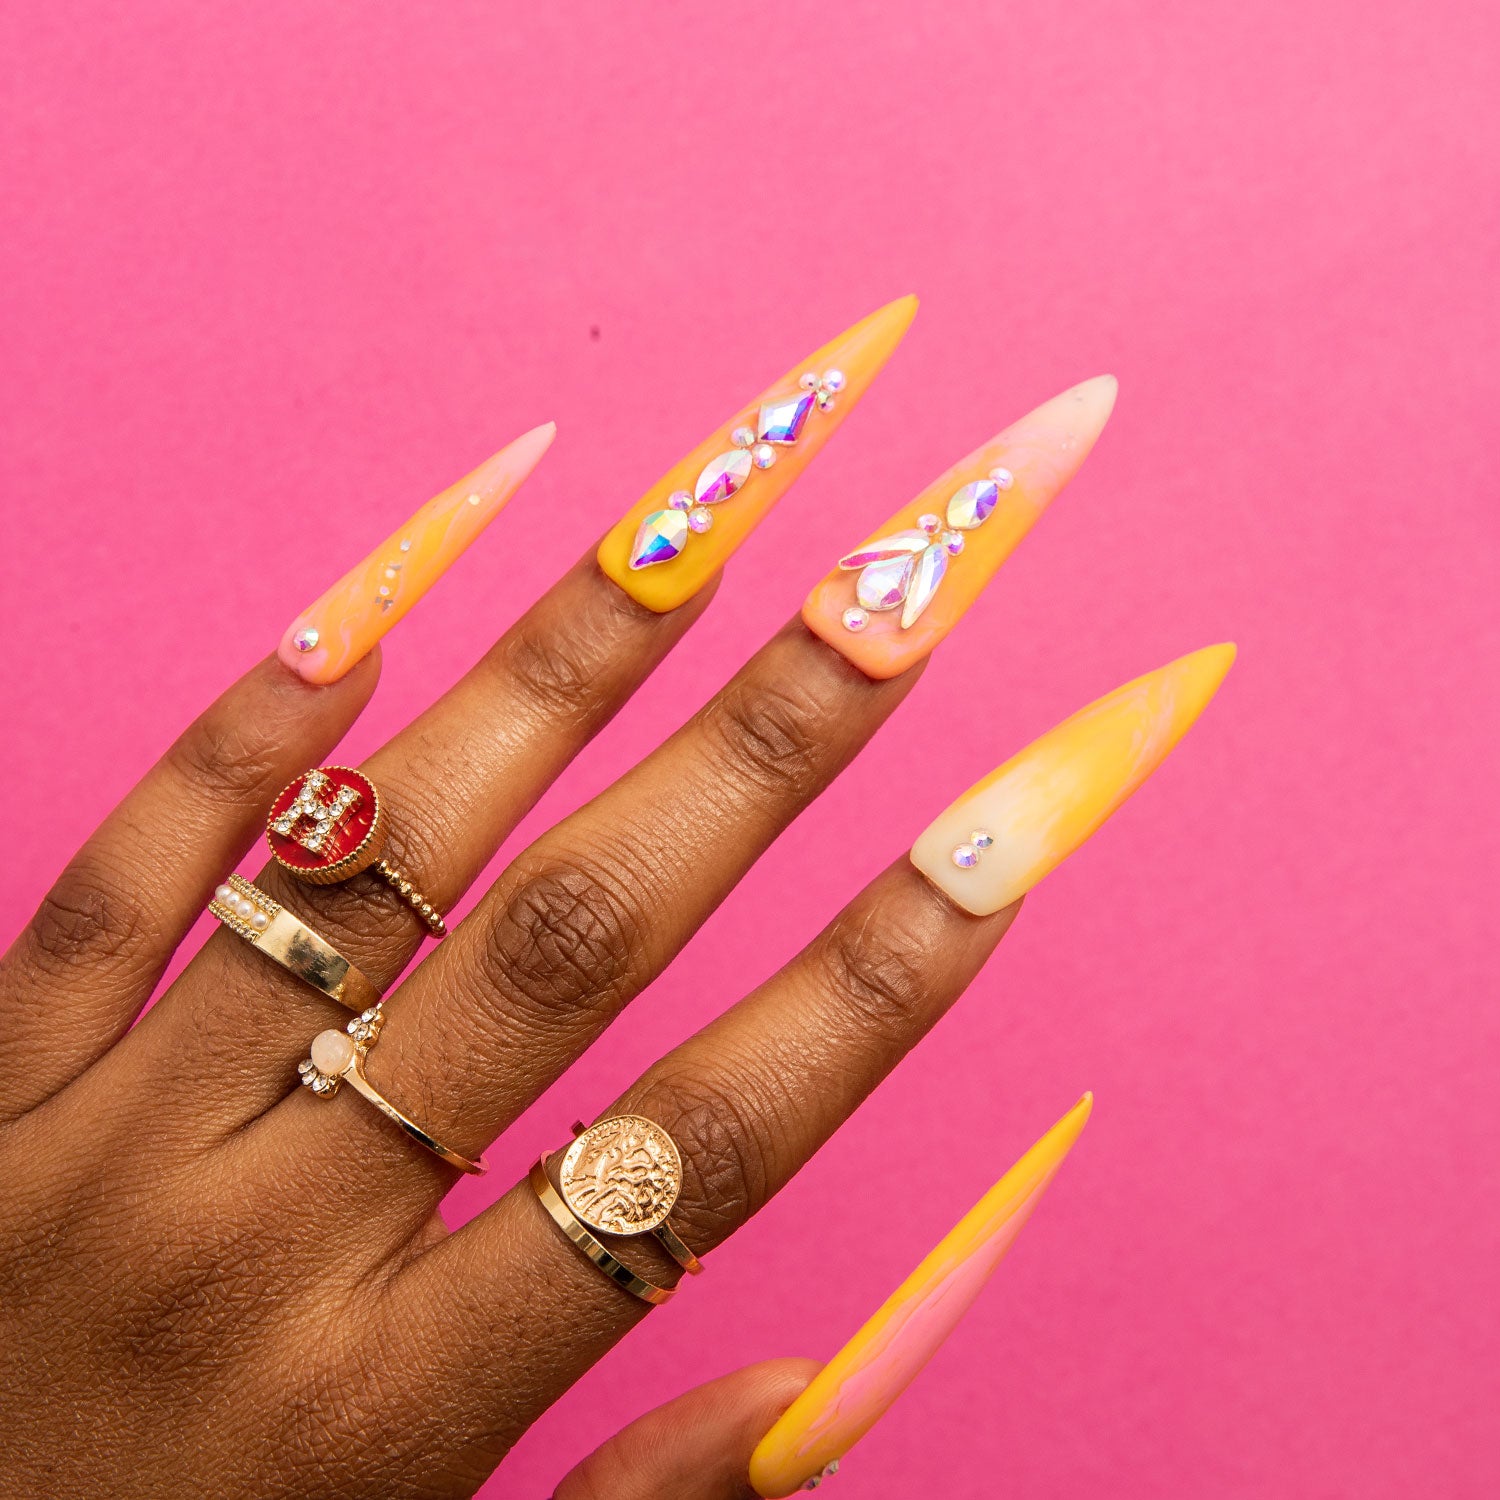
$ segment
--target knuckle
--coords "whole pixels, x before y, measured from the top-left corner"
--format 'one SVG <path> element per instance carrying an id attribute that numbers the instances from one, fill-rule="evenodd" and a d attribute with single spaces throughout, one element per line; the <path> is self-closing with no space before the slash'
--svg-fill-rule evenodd
<path id="1" fill-rule="evenodd" d="M 722 763 L 747 778 L 756 788 L 807 798 L 816 792 L 824 781 L 826 716 L 823 703 L 813 694 L 791 683 L 773 685 L 742 678 L 732 683 L 704 710 L 703 723 L 723 744 L 728 756 Z"/>
<path id="2" fill-rule="evenodd" d="M 123 963 L 155 953 L 157 933 L 146 903 L 102 866 L 80 859 L 68 868 L 42 900 L 28 930 L 32 955 L 47 972 L 90 963 Z"/>
<path id="3" fill-rule="evenodd" d="M 914 1027 L 919 1025 L 929 997 L 930 960 L 922 943 L 899 923 L 893 923 L 887 914 L 869 913 L 861 921 L 836 924 L 823 948 L 822 960 L 833 989 L 844 999 L 851 1013 L 868 1031 L 892 1041 L 908 1040 Z"/>
<path id="4" fill-rule="evenodd" d="M 518 1000 L 546 1014 L 569 1014 L 582 1006 L 620 1005 L 634 992 L 645 969 L 644 927 L 627 892 L 628 884 L 601 866 L 551 862 L 520 877 L 486 935 L 480 958 L 486 985 L 511 1001 Z"/>
<path id="5" fill-rule="evenodd" d="M 168 756 L 178 774 L 214 803 L 225 803 L 233 807 L 263 807 L 286 779 L 275 737 L 268 735 L 262 718 L 223 703 L 209 710 L 178 739 Z"/>
<path id="6" fill-rule="evenodd" d="M 587 722 L 601 701 L 600 684 L 608 670 L 610 642 L 590 632 L 571 630 L 562 633 L 552 629 L 523 629 L 501 641 L 503 666 L 518 687 L 523 698 L 533 703 L 548 719 L 571 723 Z"/>

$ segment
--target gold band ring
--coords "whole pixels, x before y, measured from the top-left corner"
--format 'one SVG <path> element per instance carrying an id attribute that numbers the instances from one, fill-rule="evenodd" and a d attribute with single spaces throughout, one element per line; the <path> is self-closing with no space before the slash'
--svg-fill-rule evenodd
<path id="1" fill-rule="evenodd" d="M 387 834 L 379 794 L 373 782 L 361 772 L 344 766 L 326 766 L 303 772 L 284 788 L 274 801 L 267 819 L 266 836 L 272 857 L 296 879 L 319 885 L 339 883 L 371 868 L 401 896 L 436 938 L 448 933 L 443 916 L 400 868 L 382 856 Z"/>
<path id="2" fill-rule="evenodd" d="M 325 1030 L 313 1039 L 309 1057 L 297 1065 L 301 1082 L 322 1098 L 332 1098 L 345 1081 L 422 1147 L 463 1172 L 479 1176 L 488 1169 L 484 1157 L 474 1161 L 443 1145 L 379 1092 L 367 1078 L 364 1059 L 377 1040 L 385 1020 L 383 1010 L 377 1005 L 348 1023 L 345 1031 Z"/>
<path id="3" fill-rule="evenodd" d="M 380 1005 L 381 995 L 370 980 L 331 945 L 256 886 L 239 875 L 231 875 L 216 890 L 208 909 L 219 921 L 298 978 L 355 1012 Z"/>
<path id="4" fill-rule="evenodd" d="M 603 1272 L 634 1295 L 654 1304 L 663 1301 L 673 1293 L 636 1277 L 594 1237 L 590 1230 L 627 1236 L 651 1233 L 686 1272 L 700 1274 L 703 1265 L 674 1231 L 668 1217 L 680 1194 L 682 1179 L 681 1157 L 671 1136 L 653 1121 L 637 1115 L 610 1117 L 586 1129 L 581 1123 L 574 1126 L 575 1139 L 565 1152 L 559 1170 L 560 1191 L 553 1188 L 542 1164 L 529 1175 L 533 1190 L 564 1233 Z"/>

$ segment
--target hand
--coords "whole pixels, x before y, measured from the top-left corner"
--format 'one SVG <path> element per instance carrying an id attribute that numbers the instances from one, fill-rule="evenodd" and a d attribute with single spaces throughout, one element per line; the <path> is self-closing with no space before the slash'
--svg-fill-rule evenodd
<path id="1" fill-rule="evenodd" d="M 523 1181 L 461 1231 L 448 1234 L 437 1210 L 456 1173 L 345 1086 L 335 1099 L 295 1085 L 313 1036 L 342 1028 L 348 1013 L 231 930 L 218 930 L 143 1018 L 140 1012 L 205 902 L 254 842 L 280 789 L 332 751 L 374 691 L 383 635 L 492 515 L 546 447 L 535 433 L 430 505 L 290 629 L 282 651 L 252 670 L 190 727 L 78 852 L 0 965 L 0 1410 L 0 1471 L 6 1496 L 458 1496 L 473 1493 L 525 1428 L 649 1310 L 577 1252 Z M 477 1158 L 653 980 L 784 827 L 837 775 L 914 686 L 923 656 L 962 611 L 934 612 L 920 647 L 885 614 L 842 648 L 818 597 L 652 755 L 521 853 L 450 935 L 392 991 L 428 931 L 419 909 L 450 910 L 540 794 L 680 639 L 708 602 L 721 564 L 859 398 L 903 332 L 913 305 L 899 302 L 818 353 L 810 369 L 840 361 L 848 386 L 730 500 L 675 558 L 632 569 L 626 555 L 660 498 L 725 449 L 727 428 L 693 453 L 457 684 L 360 768 L 379 791 L 394 885 L 366 871 L 341 884 L 309 885 L 273 862 L 255 885 L 354 965 L 384 1000 L 380 1038 L 363 1059 L 370 1084 L 457 1156 Z M 1229 663 L 1201 652 L 1106 699 L 1082 728 L 1067 723 L 938 820 L 911 860 L 899 858 L 782 971 L 647 1070 L 609 1112 L 648 1116 L 676 1140 L 684 1177 L 671 1222 L 693 1253 L 706 1255 L 779 1189 L 960 994 L 1010 926 L 1021 893 L 1104 820 L 1193 722 Z M 779 1361 L 694 1392 L 628 1430 L 563 1482 L 558 1498 L 741 1495 L 750 1450 L 814 1368 Z M 954 567 L 953 599 L 968 602 L 1092 446 L 1114 393 L 1092 382 L 1069 417 L 1070 443 L 1047 445 L 1065 395 L 974 455 L 980 477 L 1008 453 L 1015 485 Z M 641 1279 L 668 1288 L 678 1268 L 648 1237 L 609 1244 Z M 947 855 L 981 812 L 1000 837 L 965 869 Z M 1049 785 L 1033 772 L 1071 758 L 1082 772 Z"/>

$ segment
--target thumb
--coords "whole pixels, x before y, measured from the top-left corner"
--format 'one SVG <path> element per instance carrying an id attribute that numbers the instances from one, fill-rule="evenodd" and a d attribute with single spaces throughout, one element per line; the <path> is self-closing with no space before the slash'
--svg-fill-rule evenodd
<path id="1" fill-rule="evenodd" d="M 693 1389 L 637 1419 L 607 1441 L 566 1476 L 556 1489 L 554 1500 L 745 1500 L 756 1495 L 747 1478 L 750 1457 L 758 1442 L 807 1385 L 820 1366 L 812 1360 L 780 1359 L 750 1366 Z"/>

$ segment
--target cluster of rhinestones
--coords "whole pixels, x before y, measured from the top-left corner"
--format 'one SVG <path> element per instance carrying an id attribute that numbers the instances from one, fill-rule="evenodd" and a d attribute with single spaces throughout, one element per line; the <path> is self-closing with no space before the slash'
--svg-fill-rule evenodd
<path id="1" fill-rule="evenodd" d="M 995 468 L 985 478 L 963 485 L 948 501 L 944 517 L 926 513 L 918 518 L 916 529 L 899 531 L 874 541 L 839 559 L 841 570 L 859 572 L 856 588 L 857 604 L 843 611 L 842 622 L 847 631 L 857 632 L 867 628 L 872 613 L 901 609 L 900 627 L 908 630 L 929 606 L 946 574 L 950 558 L 963 552 L 965 532 L 977 529 L 990 517 L 998 502 L 1000 492 L 1012 488 L 1015 477 L 1006 468 Z"/>
<path id="2" fill-rule="evenodd" d="M 365 1011 L 347 1024 L 345 1031 L 351 1040 L 340 1049 L 334 1048 L 346 1060 L 337 1071 L 324 1071 L 310 1056 L 297 1064 L 300 1082 L 320 1097 L 332 1097 L 338 1090 L 343 1080 L 344 1070 L 356 1055 L 364 1055 L 378 1038 L 384 1022 L 383 1010 L 377 1007 Z M 337 1044 L 343 1039 L 337 1031 L 329 1031 L 314 1039 L 313 1050 L 314 1055 L 325 1046 L 325 1038 Z"/>
<path id="3" fill-rule="evenodd" d="M 839 1460 L 836 1458 L 831 1460 L 818 1474 L 811 1477 L 800 1487 L 805 1491 L 812 1491 L 820 1488 L 824 1481 L 839 1472 L 840 1465 Z"/>
<path id="4" fill-rule="evenodd" d="M 208 909 L 214 916 L 242 937 L 254 942 L 269 928 L 271 921 L 281 909 L 280 905 L 249 882 L 237 875 L 232 875 L 216 888 Z"/>
<path id="5" fill-rule="evenodd" d="M 410 538 L 402 538 L 398 548 L 399 556 L 385 561 L 381 569 L 381 581 L 377 588 L 376 601 L 382 613 L 393 607 L 396 602 L 395 597 L 404 563 L 405 555 L 411 550 L 412 544 Z M 469 502 L 478 504 L 478 496 L 471 496 Z"/>
<path id="6" fill-rule="evenodd" d="M 360 790 L 347 785 L 339 786 L 331 800 L 324 800 L 332 784 L 327 775 L 321 769 L 308 772 L 296 797 L 283 813 L 273 820 L 271 827 L 276 834 L 293 838 L 313 854 L 319 852 L 330 833 L 361 799 Z M 301 826 L 304 819 L 311 823 L 311 828 L 304 830 Z"/>
<path id="7" fill-rule="evenodd" d="M 666 508 L 649 513 L 640 524 L 632 546 L 630 567 L 639 569 L 672 560 L 683 552 L 690 535 L 707 533 L 714 523 L 712 507 L 736 495 L 756 470 L 770 469 L 776 462 L 778 449 L 796 444 L 813 409 L 830 412 L 847 381 L 842 371 L 830 370 L 821 375 L 809 371 L 800 377 L 798 391 L 786 397 L 772 399 L 761 406 L 755 425 L 738 425 L 731 434 L 732 448 L 712 459 L 701 471 L 692 490 L 677 490 L 668 497 Z"/>
<path id="8" fill-rule="evenodd" d="M 954 865 L 961 869 L 970 869 L 979 864 L 983 851 L 993 846 L 994 838 L 989 832 L 977 830 L 971 833 L 968 841 L 958 844 L 951 853 L 951 858 Z"/>

